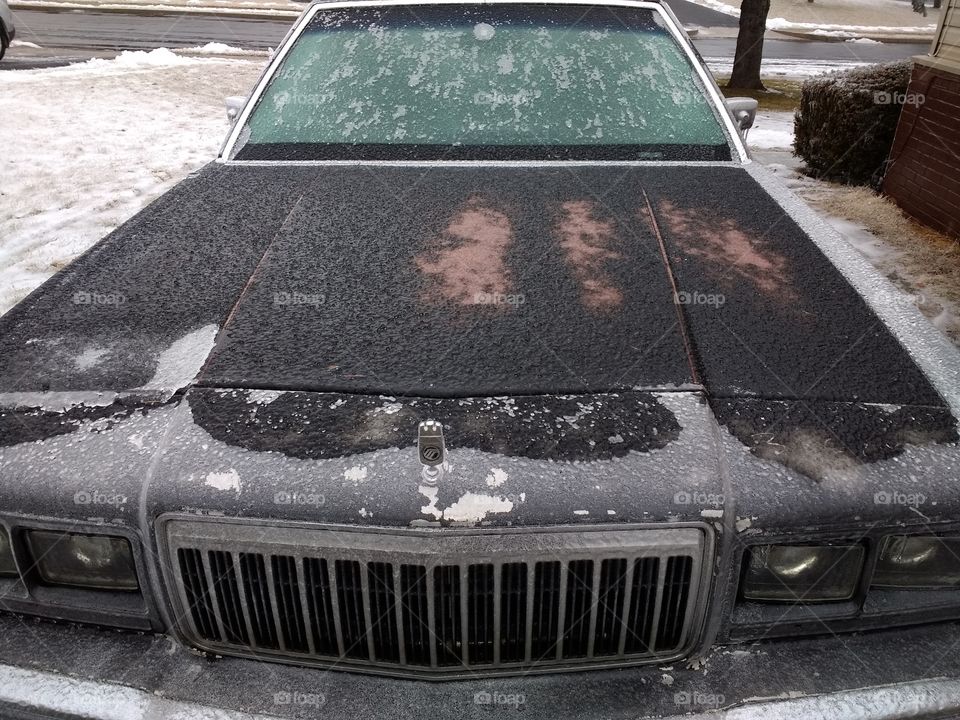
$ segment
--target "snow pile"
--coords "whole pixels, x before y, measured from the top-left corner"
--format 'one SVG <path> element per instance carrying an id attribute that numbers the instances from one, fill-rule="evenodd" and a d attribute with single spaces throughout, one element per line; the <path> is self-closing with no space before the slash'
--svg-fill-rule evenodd
<path id="1" fill-rule="evenodd" d="M 0 112 L 8 142 L 0 159 L 0 304 L 2 314 L 46 279 L 192 171 L 213 160 L 228 130 L 223 101 L 225 96 L 249 93 L 262 67 L 262 61 L 236 59 L 184 58 L 168 50 L 123 53 L 116 60 L 96 60 L 61 68 L 0 72 Z"/>
<path id="2" fill-rule="evenodd" d="M 747 143 L 750 148 L 757 150 L 792 150 L 794 138 L 794 114 L 790 112 L 759 112 L 757 116 L 753 128 L 748 132 Z"/>
<path id="3" fill-rule="evenodd" d="M 194 47 L 185 49 L 184 52 L 196 54 L 223 55 L 240 55 L 242 56 L 272 54 L 272 50 L 267 53 L 257 50 L 252 50 L 244 49 L 217 42 L 209 42 L 202 46 Z"/>
<path id="4" fill-rule="evenodd" d="M 842 38 L 847 37 L 857 37 L 865 35 L 879 35 L 926 34 L 933 32 L 936 28 L 935 24 L 909 27 L 897 26 L 876 26 L 831 24 L 800 22 L 794 22 L 781 18 L 769 18 L 766 25 L 768 30 L 774 30 L 798 32 L 814 32 L 819 35 Z"/>

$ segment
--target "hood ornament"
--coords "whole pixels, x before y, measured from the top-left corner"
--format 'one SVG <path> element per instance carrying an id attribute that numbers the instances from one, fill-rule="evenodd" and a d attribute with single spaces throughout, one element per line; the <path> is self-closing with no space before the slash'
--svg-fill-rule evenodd
<path id="1" fill-rule="evenodd" d="M 418 425 L 418 454 L 422 467 L 422 477 L 424 482 L 429 485 L 435 485 L 443 475 L 445 466 L 446 454 L 442 425 L 436 420 L 425 420 Z"/>

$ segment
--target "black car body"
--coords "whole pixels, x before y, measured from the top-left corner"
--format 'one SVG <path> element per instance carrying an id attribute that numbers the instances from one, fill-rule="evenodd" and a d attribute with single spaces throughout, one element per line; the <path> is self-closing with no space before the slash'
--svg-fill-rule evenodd
<path id="1" fill-rule="evenodd" d="M 248 113 L 285 52 L 281 50 L 241 117 L 221 158 L 179 184 L 0 318 L 0 524 L 10 539 L 16 568 L 1 579 L 4 677 L 25 685 L 70 675 L 108 695 L 119 687 L 163 695 L 164 713 L 196 704 L 270 716 L 351 715 L 463 717 L 520 708 L 547 717 L 637 717 L 703 712 L 745 703 L 759 712 L 799 714 L 798 696 L 816 696 L 818 712 L 842 714 L 843 703 L 945 708 L 954 702 L 960 590 L 883 585 L 873 582 L 890 536 L 952 537 L 960 519 L 957 353 L 803 205 L 746 157 L 729 117 L 727 159 L 652 159 L 485 156 L 325 158 L 231 155 Z M 35 532 L 118 537 L 129 544 L 136 590 L 53 582 L 43 574 Z M 744 588 L 752 557 L 768 546 L 818 547 L 853 571 L 822 597 L 759 598 Z M 446 451 L 439 473 L 426 475 L 416 449 L 420 422 L 440 422 Z M 294 38 L 319 8 L 312 6 L 291 33 Z M 31 615 L 83 624 L 34 623 Z"/>

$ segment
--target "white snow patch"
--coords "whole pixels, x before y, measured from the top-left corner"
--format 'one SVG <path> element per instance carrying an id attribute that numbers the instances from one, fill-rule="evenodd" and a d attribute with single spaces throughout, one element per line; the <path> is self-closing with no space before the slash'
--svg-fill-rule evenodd
<path id="1" fill-rule="evenodd" d="M 507 481 L 508 475 L 505 471 L 499 468 L 493 468 L 490 473 L 486 478 L 486 484 L 490 487 L 499 487 Z"/>
<path id="2" fill-rule="evenodd" d="M 589 515 L 589 511 L 587 510 L 573 510 L 574 514 L 580 516 L 585 516 Z"/>
<path id="3" fill-rule="evenodd" d="M 437 507 L 438 497 L 438 488 L 434 486 L 420 485 L 418 489 L 420 493 L 429 501 L 429 504 L 421 507 L 421 513 L 425 515 L 431 515 L 434 519 L 438 520 L 443 517 L 443 511 Z"/>
<path id="4" fill-rule="evenodd" d="M 723 509 L 703 509 L 700 513 L 701 516 L 707 518 L 723 518 Z"/>
<path id="5" fill-rule="evenodd" d="M 781 18 L 769 18 L 766 24 L 767 30 L 778 30 L 798 32 L 814 32 L 819 35 L 842 38 L 847 37 L 859 37 L 865 35 L 888 34 L 894 35 L 930 33 L 936 29 L 936 25 L 897 27 L 899 26 L 871 26 L 794 22 Z"/>
<path id="6" fill-rule="evenodd" d="M 402 410 L 402 404 L 395 402 L 381 406 L 374 411 L 378 413 L 383 413 L 389 415 L 395 414 Z"/>
<path id="7" fill-rule="evenodd" d="M 235 491 L 239 496 L 241 489 L 239 472 L 232 468 L 224 472 L 211 472 L 206 476 L 205 485 L 221 491 Z"/>
<path id="8" fill-rule="evenodd" d="M 363 466 L 354 466 L 347 469 L 344 473 L 344 478 L 349 481 L 356 483 L 364 481 L 368 475 L 368 469 Z"/>
<path id="9" fill-rule="evenodd" d="M 844 41 L 848 43 L 863 44 L 881 44 L 883 42 L 869 38 L 862 37 L 860 38 L 851 38 Z"/>
<path id="10" fill-rule="evenodd" d="M 735 528 L 737 532 L 742 532 L 751 527 L 752 525 L 752 520 L 749 518 L 737 518 L 735 524 Z"/>
<path id="11" fill-rule="evenodd" d="M 104 356 L 108 353 L 107 349 L 97 346 L 85 349 L 74 361 L 76 366 L 80 370 L 86 370 L 96 366 Z"/>
<path id="12" fill-rule="evenodd" d="M 674 678 L 670 675 L 665 673 L 661 675 L 661 684 L 670 687 L 674 682 Z"/>
<path id="13" fill-rule="evenodd" d="M 266 390 L 249 390 L 247 398 L 248 402 L 260 405 L 267 405 L 278 399 L 286 391 Z"/>
<path id="14" fill-rule="evenodd" d="M 261 51 L 244 49 L 217 42 L 209 42 L 203 46 L 188 48 L 186 52 L 201 54 L 228 55 L 260 55 L 265 54 Z"/>
<path id="15" fill-rule="evenodd" d="M 372 517 L 373 513 L 368 511 L 364 508 L 360 508 L 358 512 L 359 515 L 364 518 Z"/>
<path id="16" fill-rule="evenodd" d="M 757 114 L 754 126 L 747 134 L 747 143 L 753 149 L 773 149 L 792 150 L 794 141 L 794 114 L 790 112 L 763 112 Z"/>
<path id="17" fill-rule="evenodd" d="M 0 72 L 0 115 L 6 136 L 18 139 L 4 148 L 0 220 L 0 315 L 8 310 L 39 285 L 188 174 L 213 159 L 228 129 L 223 108 L 224 95 L 238 94 L 253 85 L 263 63 L 259 60 L 200 57 L 178 58 L 172 52 L 154 52 L 55 68 Z"/>
<path id="18" fill-rule="evenodd" d="M 513 502 L 505 497 L 468 492 L 443 512 L 443 518 L 452 521 L 480 521 L 489 513 L 501 513 L 510 512 L 513 508 Z"/>
<path id="19" fill-rule="evenodd" d="M 218 328 L 216 324 L 208 324 L 183 336 L 160 354 L 153 378 L 136 390 L 161 390 L 174 391 L 187 385 L 196 377 L 213 348 Z"/>
<path id="20" fill-rule="evenodd" d="M 9 45 L 10 48 L 27 48 L 40 49 L 41 46 L 31 42 L 20 40 L 12 40 Z"/>

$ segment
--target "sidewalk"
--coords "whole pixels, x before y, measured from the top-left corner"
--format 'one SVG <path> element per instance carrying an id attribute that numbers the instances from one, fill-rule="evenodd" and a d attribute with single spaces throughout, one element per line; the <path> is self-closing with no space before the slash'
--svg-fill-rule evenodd
<path id="1" fill-rule="evenodd" d="M 927 0 L 927 17 L 914 13 L 908 0 L 785 0 L 772 0 L 767 22 L 767 36 L 773 37 L 826 41 L 842 41 L 859 40 L 883 42 L 930 42 L 934 36 L 941 11 L 932 8 L 932 0 Z M 735 17 L 739 16 L 740 0 L 689 0 L 700 5 Z M 709 36 L 722 36 L 710 30 Z"/>

